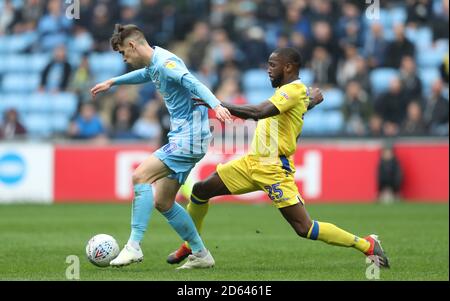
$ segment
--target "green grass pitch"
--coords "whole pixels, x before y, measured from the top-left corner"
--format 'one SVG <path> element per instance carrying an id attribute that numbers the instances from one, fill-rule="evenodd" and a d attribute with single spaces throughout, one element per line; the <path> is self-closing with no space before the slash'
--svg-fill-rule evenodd
<path id="1" fill-rule="evenodd" d="M 94 267 L 85 257 L 85 244 L 93 234 L 104 233 L 113 235 L 122 247 L 128 238 L 131 206 L 127 204 L 0 205 L 0 280 L 66 280 L 66 256 L 77 255 L 80 260 L 80 280 L 307 280 L 366 280 L 366 264 L 364 255 L 353 249 L 330 246 L 322 242 L 299 238 L 275 208 L 269 205 L 219 204 L 212 203 L 206 220 L 203 238 L 216 260 L 216 267 L 207 270 L 179 271 L 165 262 L 167 254 L 179 246 L 181 242 L 162 216 L 155 210 L 143 243 L 144 259 L 142 263 L 118 269 Z M 392 269 L 380 271 L 380 280 L 449 280 L 449 211 L 448 204 L 433 205 L 401 203 L 389 206 L 379 204 L 361 205 L 307 205 L 312 218 L 333 223 L 346 230 L 360 236 L 372 233 L 378 233 L 390 258 Z"/>

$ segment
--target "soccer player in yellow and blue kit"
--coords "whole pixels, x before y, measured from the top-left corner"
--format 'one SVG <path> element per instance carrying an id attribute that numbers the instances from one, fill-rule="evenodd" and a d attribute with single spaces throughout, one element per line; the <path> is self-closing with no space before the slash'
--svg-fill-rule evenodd
<path id="1" fill-rule="evenodd" d="M 210 132 L 207 108 L 195 106 L 191 96 L 201 97 L 214 110 L 221 121 L 225 121 L 231 117 L 230 113 L 212 93 L 188 71 L 183 61 L 174 54 L 160 47 L 151 47 L 146 40 L 142 31 L 135 25 L 123 25 L 117 24 L 111 40 L 111 47 L 122 55 L 125 62 L 139 69 L 105 81 L 94 86 L 90 91 L 94 98 L 99 92 L 106 91 L 115 85 L 134 84 L 153 82 L 162 96 L 170 115 L 171 129 L 168 135 L 169 143 L 156 151 L 137 167 L 133 174 L 134 196 L 131 219 L 131 232 L 128 242 L 116 258 L 110 262 L 110 266 L 124 266 L 136 262 L 142 261 L 143 255 L 140 245 L 148 225 L 153 206 L 164 215 L 168 222 L 183 240 L 188 241 L 192 248 L 192 254 L 181 268 L 185 269 L 213 267 L 214 263 L 213 257 L 205 247 L 198 233 L 192 220 L 184 208 L 175 202 L 175 197 L 180 187 L 185 181 L 193 167 L 205 155 L 211 134 Z M 157 191 L 153 195 L 153 187 Z"/>
<path id="2" fill-rule="evenodd" d="M 301 61 L 301 55 L 293 48 L 279 48 L 272 53 L 268 61 L 268 74 L 273 87 L 276 88 L 275 94 L 268 100 L 258 105 L 247 105 L 239 106 L 223 103 L 224 107 L 228 108 L 231 114 L 241 118 L 259 120 L 253 139 L 250 152 L 245 156 L 222 165 L 218 165 L 216 172 L 203 181 L 194 184 L 188 207 L 188 211 L 196 225 L 197 229 L 201 232 L 204 218 L 207 212 L 210 198 L 221 195 L 240 194 L 261 190 L 267 193 L 270 199 L 299 236 L 313 240 L 320 240 L 329 244 L 346 247 L 352 247 L 362 252 L 379 266 L 389 267 L 388 259 L 385 254 L 376 235 L 371 235 L 361 238 L 345 231 L 332 224 L 310 219 L 305 207 L 305 203 L 299 192 L 294 179 L 295 167 L 292 157 L 296 151 L 297 143 L 297 138 L 301 133 L 303 122 L 303 115 L 323 100 L 320 90 L 314 90 L 315 96 L 309 95 L 310 91 L 298 78 Z M 179 263 L 191 252 L 188 244 L 184 243 L 178 250 L 170 254 L 166 260 L 170 263 Z M 197 100 L 202 104 L 202 100 Z"/>

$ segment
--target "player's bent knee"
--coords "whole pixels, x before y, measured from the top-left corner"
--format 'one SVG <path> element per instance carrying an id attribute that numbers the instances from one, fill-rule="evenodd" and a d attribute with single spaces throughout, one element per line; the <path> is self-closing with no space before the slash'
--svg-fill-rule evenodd
<path id="1" fill-rule="evenodd" d="M 210 198 L 209 195 L 208 190 L 204 188 L 204 186 L 203 182 L 198 182 L 194 184 L 192 192 L 195 196 L 203 200 L 206 200 Z"/>
<path id="2" fill-rule="evenodd" d="M 132 176 L 132 181 L 134 185 L 139 184 L 143 184 L 147 182 L 145 177 L 144 176 L 142 172 L 136 171 L 135 171 Z"/>
<path id="3" fill-rule="evenodd" d="M 170 204 L 162 202 L 155 201 L 154 204 L 155 208 L 160 212 L 165 212 L 169 210 L 169 208 L 170 210 L 173 204 Z"/>

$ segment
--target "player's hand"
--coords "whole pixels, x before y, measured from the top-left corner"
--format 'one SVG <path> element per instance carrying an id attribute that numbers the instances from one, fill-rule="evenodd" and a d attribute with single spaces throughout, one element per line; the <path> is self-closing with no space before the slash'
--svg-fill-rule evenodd
<path id="1" fill-rule="evenodd" d="M 310 97 L 314 102 L 316 105 L 321 103 L 324 100 L 323 95 L 320 89 L 318 88 L 309 88 L 310 92 Z"/>
<path id="2" fill-rule="evenodd" d="M 97 94 L 100 92 L 106 91 L 110 89 L 113 83 L 112 80 L 108 80 L 94 86 L 90 91 L 93 98 L 95 98 L 96 94 Z"/>
<path id="3" fill-rule="evenodd" d="M 214 110 L 216 114 L 216 116 L 221 122 L 225 122 L 227 120 L 232 120 L 231 114 L 228 109 L 227 109 L 221 105 L 218 105 Z M 205 106 L 209 108 L 211 108 L 208 104 L 201 99 L 199 98 L 192 98 L 193 101 L 194 99 L 194 105 L 197 106 Z"/>
<path id="4" fill-rule="evenodd" d="M 232 120 L 231 115 L 228 109 L 219 104 L 215 109 L 214 107 L 215 114 L 216 112 L 216 117 L 222 122 L 224 122 L 228 120 Z"/>

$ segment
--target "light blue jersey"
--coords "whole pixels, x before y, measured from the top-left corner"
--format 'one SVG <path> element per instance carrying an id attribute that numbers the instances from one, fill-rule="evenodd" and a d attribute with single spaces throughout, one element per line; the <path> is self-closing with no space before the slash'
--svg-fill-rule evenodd
<path id="1" fill-rule="evenodd" d="M 113 79 L 114 85 L 129 84 L 137 84 L 152 81 L 156 86 L 159 92 L 163 97 L 170 115 L 171 129 L 168 135 L 169 143 L 153 153 L 174 172 L 174 177 L 178 179 L 183 184 L 190 171 L 194 166 L 206 153 L 211 135 L 209 127 L 208 110 L 205 106 L 195 106 L 192 97 L 197 97 L 203 100 L 213 109 L 221 103 L 207 88 L 190 73 L 182 60 L 174 54 L 160 47 L 155 47 L 150 65 L 144 68 L 126 74 Z"/>

